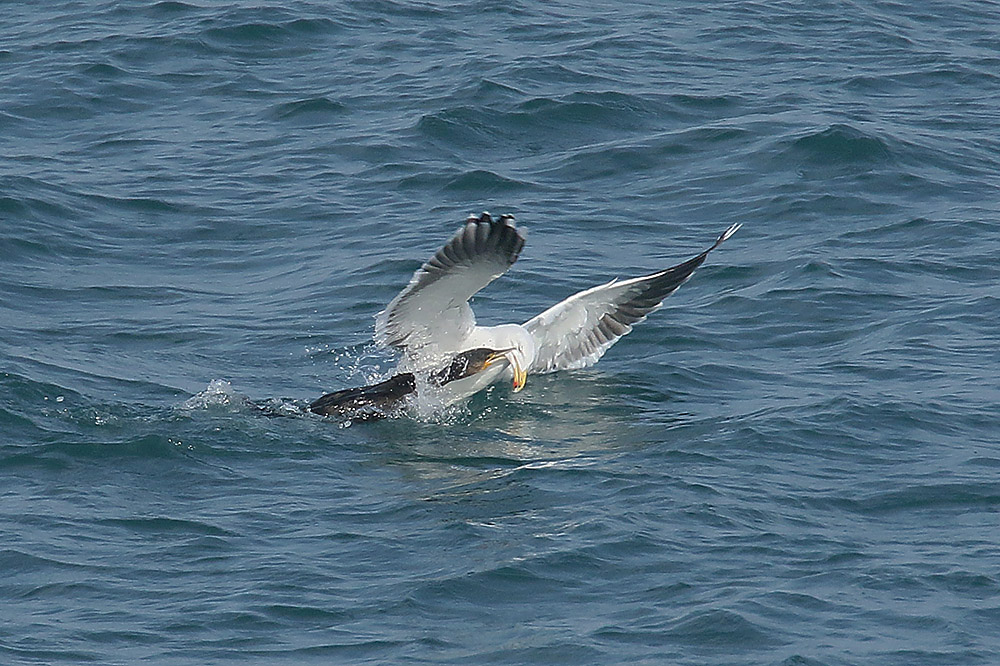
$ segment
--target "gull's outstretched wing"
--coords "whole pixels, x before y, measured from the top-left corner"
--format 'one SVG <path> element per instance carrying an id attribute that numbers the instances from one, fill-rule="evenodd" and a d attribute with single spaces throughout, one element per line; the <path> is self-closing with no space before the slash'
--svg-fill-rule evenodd
<path id="1" fill-rule="evenodd" d="M 379 345 L 401 348 L 411 354 L 424 347 L 454 351 L 453 345 L 460 344 L 475 326 L 475 319 L 468 301 L 472 296 L 506 271 L 516 260 L 524 244 L 524 238 L 513 222 L 513 216 L 505 215 L 495 220 L 486 212 L 478 217 L 471 215 L 455 236 L 415 273 L 407 286 L 376 317 L 375 340 Z"/>
<path id="2" fill-rule="evenodd" d="M 686 281 L 705 260 L 709 253 L 739 229 L 740 225 L 736 224 L 726 230 L 709 249 L 689 260 L 671 268 L 646 276 L 620 281 L 616 280 L 580 292 L 555 305 L 523 324 L 535 340 L 536 357 L 528 371 L 535 373 L 543 373 L 566 369 L 582 368 L 597 362 L 612 345 L 632 330 L 633 325 L 645 319 L 646 315 L 660 307 L 664 299 Z"/>

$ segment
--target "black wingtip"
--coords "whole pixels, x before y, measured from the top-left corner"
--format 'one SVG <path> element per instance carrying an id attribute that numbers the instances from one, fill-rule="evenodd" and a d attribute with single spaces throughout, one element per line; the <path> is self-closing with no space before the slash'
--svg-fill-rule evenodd
<path id="1" fill-rule="evenodd" d="M 492 224 L 497 223 L 501 223 L 507 226 L 515 226 L 515 217 L 513 214 L 505 213 L 500 215 L 499 218 L 494 219 L 492 215 L 487 211 L 484 211 L 478 215 L 471 213 L 466 218 L 466 223 L 479 223 L 479 222 Z"/>
<path id="2" fill-rule="evenodd" d="M 735 223 L 725 230 L 718 238 L 712 246 L 708 251 L 710 251 L 714 249 L 738 231 L 741 227 L 743 223 Z"/>
<path id="3" fill-rule="evenodd" d="M 485 248 L 499 248 L 504 250 L 508 257 L 508 265 L 514 263 L 522 250 L 525 242 L 523 230 L 516 227 L 514 215 L 506 213 L 494 218 L 487 210 L 478 215 L 470 214 L 466 219 L 466 231 L 471 227 L 479 230 L 475 232 L 469 231 L 460 232 L 468 246 L 467 252 L 471 255 L 479 244 L 479 250 Z"/>
<path id="4" fill-rule="evenodd" d="M 644 306 L 660 302 L 687 280 L 705 261 L 709 253 L 734 234 L 742 226 L 739 222 L 728 227 L 717 239 L 712 246 L 696 256 L 682 263 L 652 275 L 649 284 L 649 294 L 644 294 L 642 298 L 637 298 L 636 302 Z"/>

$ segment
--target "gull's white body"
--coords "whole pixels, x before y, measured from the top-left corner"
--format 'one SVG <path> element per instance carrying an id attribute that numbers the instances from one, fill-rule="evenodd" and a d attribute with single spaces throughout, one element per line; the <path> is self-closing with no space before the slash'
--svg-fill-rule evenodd
<path id="1" fill-rule="evenodd" d="M 731 236 L 741 225 L 734 225 L 727 229 L 708 250 L 682 264 L 647 276 L 610 282 L 580 292 L 553 306 L 527 322 L 486 327 L 477 325 L 468 299 L 512 266 L 524 245 L 524 238 L 514 225 L 512 215 L 494 220 L 485 212 L 479 217 L 471 216 L 451 240 L 415 273 L 410 282 L 376 317 L 375 340 L 379 345 L 396 347 L 404 353 L 400 369 L 418 373 L 437 367 L 461 352 L 480 347 L 507 351 L 506 360 L 464 379 L 457 380 L 435 390 L 434 402 L 446 405 L 472 395 L 505 376 L 514 376 L 516 391 L 523 386 L 525 374 L 586 367 L 597 362 L 611 346 L 660 305 L 663 299 L 688 279 L 712 249 Z"/>

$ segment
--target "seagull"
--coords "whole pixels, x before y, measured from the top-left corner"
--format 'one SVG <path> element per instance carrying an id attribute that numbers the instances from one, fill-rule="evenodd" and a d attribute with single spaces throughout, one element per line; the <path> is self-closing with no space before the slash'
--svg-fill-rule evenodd
<path id="1" fill-rule="evenodd" d="M 402 353 L 399 371 L 414 373 L 416 394 L 433 394 L 435 406 L 446 406 L 472 395 L 503 378 L 511 379 L 514 393 L 526 385 L 527 376 L 588 367 L 598 361 L 610 347 L 629 332 L 693 274 L 710 252 L 740 229 L 740 223 L 728 227 L 707 250 L 678 265 L 648 275 L 622 280 L 617 279 L 576 293 L 525 322 L 479 327 L 468 300 L 515 264 L 526 240 L 510 214 L 494 219 L 487 211 L 478 216 L 470 215 L 452 238 L 414 273 L 408 285 L 376 316 L 374 338 L 377 346 L 394 348 Z M 454 358 L 475 348 L 494 351 L 477 371 L 447 382 L 426 381 Z"/>

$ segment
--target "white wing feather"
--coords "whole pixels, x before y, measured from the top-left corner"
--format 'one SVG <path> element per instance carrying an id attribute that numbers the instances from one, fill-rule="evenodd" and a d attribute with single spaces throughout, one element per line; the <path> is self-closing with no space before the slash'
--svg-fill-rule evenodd
<path id="1" fill-rule="evenodd" d="M 660 307 L 664 299 L 686 281 L 705 260 L 709 252 L 731 236 L 741 226 L 737 224 L 727 229 L 708 250 L 681 264 L 647 276 L 621 281 L 616 280 L 580 292 L 555 305 L 523 324 L 535 340 L 536 354 L 529 371 L 533 373 L 543 373 L 587 367 L 598 361 L 613 344 L 631 331 L 633 325 L 645 319 L 646 315 Z"/>
<path id="2" fill-rule="evenodd" d="M 523 235 L 514 226 L 512 216 L 506 215 L 494 221 L 487 212 L 478 217 L 471 216 L 453 238 L 419 269 L 414 274 L 408 285 L 376 317 L 374 338 L 378 345 L 399 347 L 411 355 L 420 350 L 440 349 L 453 351 L 475 328 L 475 318 L 468 301 L 473 295 L 505 272 L 516 260 L 524 244 Z"/>

